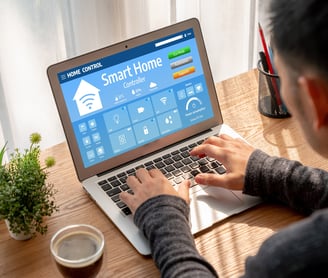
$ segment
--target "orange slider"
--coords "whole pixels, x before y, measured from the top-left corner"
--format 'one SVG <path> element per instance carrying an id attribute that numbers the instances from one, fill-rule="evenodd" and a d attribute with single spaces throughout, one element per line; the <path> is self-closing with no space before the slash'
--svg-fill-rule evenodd
<path id="1" fill-rule="evenodd" d="M 180 78 L 187 75 L 192 73 L 195 72 L 195 67 L 193 66 L 186 68 L 174 73 L 173 74 L 173 78 L 175 79 Z"/>

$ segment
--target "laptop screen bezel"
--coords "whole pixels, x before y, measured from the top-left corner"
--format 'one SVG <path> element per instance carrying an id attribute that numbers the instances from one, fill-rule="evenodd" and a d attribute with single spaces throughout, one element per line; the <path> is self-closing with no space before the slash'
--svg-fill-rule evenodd
<path id="1" fill-rule="evenodd" d="M 201 30 L 198 19 L 192 18 L 148 33 L 143 35 L 126 40 L 113 45 L 84 54 L 49 66 L 47 70 L 48 77 L 59 114 L 78 178 L 81 181 L 93 176 L 113 169 L 137 159 L 142 155 L 149 154 L 197 134 L 205 131 L 223 123 L 223 122 L 215 87 Z M 212 105 L 213 117 L 202 122 L 149 143 L 120 155 L 111 158 L 92 166 L 85 167 L 83 161 L 75 135 L 69 114 L 58 78 L 58 73 L 110 56 L 129 49 L 172 35 L 191 28 L 192 27 L 196 41 L 210 100 Z"/>

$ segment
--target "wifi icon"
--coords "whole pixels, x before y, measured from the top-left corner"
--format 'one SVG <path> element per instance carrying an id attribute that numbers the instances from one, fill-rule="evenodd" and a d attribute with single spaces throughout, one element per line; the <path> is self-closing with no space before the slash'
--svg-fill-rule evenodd
<path id="1" fill-rule="evenodd" d="M 167 97 L 164 97 L 160 98 L 160 100 L 163 104 L 164 105 L 168 104 L 167 103 Z"/>
<path id="2" fill-rule="evenodd" d="M 92 93 L 88 93 L 86 94 L 80 98 L 80 100 L 90 111 L 92 108 L 93 104 L 95 100 L 96 94 Z"/>
<path id="3" fill-rule="evenodd" d="M 87 82 L 82 79 L 78 87 L 73 99 L 76 103 L 80 116 L 81 116 L 94 112 L 103 108 L 101 100 L 99 94 L 99 89 L 91 84 Z"/>

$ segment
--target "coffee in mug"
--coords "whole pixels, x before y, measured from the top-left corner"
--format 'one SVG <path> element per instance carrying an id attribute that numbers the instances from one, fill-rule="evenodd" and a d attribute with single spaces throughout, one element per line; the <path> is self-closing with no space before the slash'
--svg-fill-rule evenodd
<path id="1" fill-rule="evenodd" d="M 68 226 L 58 231 L 52 238 L 50 246 L 51 251 L 58 269 L 64 277 L 95 277 L 101 268 L 104 248 L 104 238 L 101 232 L 93 226 L 81 224 L 82 225 L 74 225 Z"/>

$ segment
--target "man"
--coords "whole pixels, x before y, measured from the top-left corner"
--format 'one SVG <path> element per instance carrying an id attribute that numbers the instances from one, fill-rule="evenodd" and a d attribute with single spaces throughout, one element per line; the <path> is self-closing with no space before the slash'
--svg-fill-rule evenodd
<path id="1" fill-rule="evenodd" d="M 244 277 L 328 277 L 328 235 L 328 209 L 323 209 L 328 207 L 328 173 L 322 170 L 303 166 L 298 162 L 270 156 L 238 140 L 223 135 L 219 137 L 212 137 L 191 151 L 192 156 L 210 156 L 224 163 L 227 169 L 227 175 L 201 174 L 195 177 L 196 182 L 233 189 L 241 189 L 244 193 L 279 200 L 299 211 L 309 214 L 314 212 L 311 216 L 277 233 L 263 243 L 256 256 L 247 258 Z M 328 2 L 324 0 L 274 0 L 271 4 L 271 29 L 273 37 L 273 46 L 275 53 L 275 64 L 281 79 L 281 92 L 284 102 L 295 119 L 299 124 L 309 144 L 319 153 L 327 158 L 328 152 Z M 134 177 L 128 177 L 128 183 L 135 194 L 122 193 L 121 198 L 135 214 L 135 222 L 150 241 L 153 258 L 160 270 L 163 277 L 217 277 L 215 270 L 197 253 L 188 223 L 188 181 L 183 182 L 177 193 L 159 171 L 140 169 Z"/>

